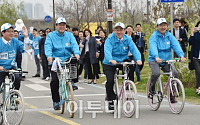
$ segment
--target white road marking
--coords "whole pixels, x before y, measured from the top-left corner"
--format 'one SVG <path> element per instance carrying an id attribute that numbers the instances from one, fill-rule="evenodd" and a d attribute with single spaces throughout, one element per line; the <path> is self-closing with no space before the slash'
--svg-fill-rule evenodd
<path id="1" fill-rule="evenodd" d="M 73 95 L 76 97 L 82 97 L 87 96 L 85 97 L 94 96 L 105 96 L 105 94 L 82 94 L 80 95 Z M 50 98 L 52 96 L 32 96 L 30 97 L 23 97 L 26 99 L 33 99 L 46 98 Z"/>
<path id="2" fill-rule="evenodd" d="M 27 84 L 24 86 L 26 86 L 36 91 L 49 91 L 50 89 L 41 85 L 37 84 Z"/>
<path id="3" fill-rule="evenodd" d="M 41 79 L 42 78 L 27 78 L 26 80 L 30 81 L 31 82 L 40 84 L 41 83 L 50 83 L 50 81 L 46 81 Z"/>

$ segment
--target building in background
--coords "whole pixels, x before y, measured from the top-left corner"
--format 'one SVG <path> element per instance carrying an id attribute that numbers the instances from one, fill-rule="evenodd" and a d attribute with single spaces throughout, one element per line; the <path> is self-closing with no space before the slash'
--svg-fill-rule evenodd
<path id="1" fill-rule="evenodd" d="M 34 7 L 34 19 L 43 19 L 44 17 L 44 8 L 42 4 L 38 3 L 36 3 Z"/>
<path id="2" fill-rule="evenodd" d="M 24 11 L 26 14 L 28 19 L 33 19 L 33 4 L 31 3 L 24 3 Z"/>

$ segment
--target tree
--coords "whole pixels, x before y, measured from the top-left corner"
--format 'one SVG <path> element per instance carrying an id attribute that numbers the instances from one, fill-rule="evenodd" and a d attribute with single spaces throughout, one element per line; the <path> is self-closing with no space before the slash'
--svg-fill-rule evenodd
<path id="1" fill-rule="evenodd" d="M 22 18 L 26 16 L 20 15 L 19 11 L 20 13 L 20 11 L 23 12 L 22 3 L 22 2 L 19 4 L 14 3 L 13 1 L 11 2 L 5 1 L 5 0 L 2 2 L 4 3 L 0 5 L 0 25 L 4 24 L 2 23 L 7 23 L 14 24 L 15 22 L 18 18 Z"/>

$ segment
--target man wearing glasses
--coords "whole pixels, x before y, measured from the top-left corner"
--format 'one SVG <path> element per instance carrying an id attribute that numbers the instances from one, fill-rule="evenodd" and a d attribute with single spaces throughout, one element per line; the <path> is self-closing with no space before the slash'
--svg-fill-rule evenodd
<path id="1" fill-rule="evenodd" d="M 3 81 L 4 83 L 5 79 L 5 76 L 9 74 L 5 72 L 2 72 L 2 70 L 7 69 L 5 70 L 16 69 L 17 67 L 15 60 L 16 55 L 17 51 L 24 52 L 24 49 L 29 48 L 28 46 L 29 40 L 28 33 L 25 27 L 22 28 L 23 35 L 25 36 L 24 44 L 20 41 L 15 38 L 14 37 L 14 27 L 16 27 L 8 23 L 6 23 L 1 26 L 1 33 L 2 37 L 0 39 L 0 87 Z M 19 90 L 20 86 L 20 79 L 19 74 L 15 74 L 15 79 L 14 83 L 15 89 Z"/>

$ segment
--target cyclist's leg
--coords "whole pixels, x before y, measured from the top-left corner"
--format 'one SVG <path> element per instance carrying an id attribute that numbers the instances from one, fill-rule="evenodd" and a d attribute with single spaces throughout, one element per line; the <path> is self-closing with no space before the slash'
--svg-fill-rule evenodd
<path id="1" fill-rule="evenodd" d="M 60 108 L 59 105 L 60 100 L 59 91 L 59 82 L 58 77 L 56 72 L 51 71 L 51 74 L 52 78 L 50 84 L 51 91 L 53 103 L 54 109 L 57 110 Z"/>
<path id="2" fill-rule="evenodd" d="M 15 78 L 15 80 L 13 84 L 16 90 L 19 90 L 20 89 L 21 79 L 20 74 L 14 74 Z"/>
<path id="3" fill-rule="evenodd" d="M 115 68 L 114 66 L 107 65 L 103 65 L 104 67 L 104 72 L 106 76 L 107 81 L 105 87 L 106 85 L 106 91 L 107 97 L 109 101 L 117 99 L 116 98 L 116 94 L 114 92 L 113 88 L 114 84 L 114 80 Z"/>
<path id="4" fill-rule="evenodd" d="M 150 88 L 149 88 L 151 92 L 154 92 L 155 90 L 155 84 L 157 80 L 160 75 L 160 71 L 159 64 L 158 63 L 153 61 L 154 62 L 150 62 L 149 64 L 152 72 L 151 77 L 151 83 Z"/>

